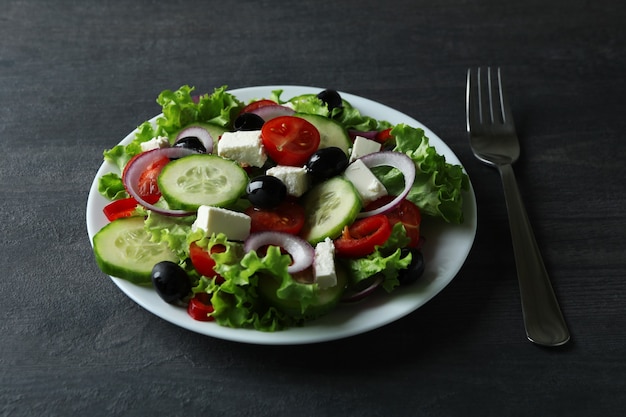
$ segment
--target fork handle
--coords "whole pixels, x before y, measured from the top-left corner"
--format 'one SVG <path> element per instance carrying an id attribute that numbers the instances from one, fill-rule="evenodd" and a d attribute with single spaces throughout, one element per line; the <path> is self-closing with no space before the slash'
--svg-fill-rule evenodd
<path id="1" fill-rule="evenodd" d="M 529 340 L 540 345 L 549 346 L 558 346 L 567 342 L 570 337 L 569 332 L 555 295 L 521 197 L 513 169 L 511 163 L 499 166 L 500 175 L 502 179 L 518 276 L 524 322 L 527 336 Z"/>

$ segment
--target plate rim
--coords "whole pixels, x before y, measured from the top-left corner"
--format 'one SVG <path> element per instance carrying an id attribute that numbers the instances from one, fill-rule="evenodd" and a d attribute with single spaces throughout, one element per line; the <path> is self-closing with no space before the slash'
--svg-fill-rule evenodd
<path id="1" fill-rule="evenodd" d="M 342 306 L 325 316 L 307 323 L 301 327 L 295 327 L 275 332 L 263 332 L 252 329 L 232 328 L 221 326 L 213 322 L 198 322 L 190 318 L 183 309 L 167 304 L 158 298 L 159 305 L 153 302 L 158 297 L 151 287 L 138 286 L 120 278 L 108 276 L 126 296 L 151 313 L 172 324 L 203 335 L 236 342 L 265 345 L 297 345 L 324 342 L 346 338 L 372 331 L 396 321 L 416 311 L 437 295 L 452 282 L 466 261 L 474 242 L 477 229 L 477 208 L 475 192 L 469 175 L 458 157 L 442 139 L 424 124 L 410 116 L 382 103 L 347 92 L 338 91 L 341 96 L 364 114 L 393 124 L 404 123 L 424 129 L 425 134 L 438 153 L 444 154 L 448 162 L 459 164 L 468 176 L 469 189 L 463 194 L 464 204 L 464 223 L 460 225 L 447 224 L 433 218 L 429 223 L 437 237 L 442 236 L 436 232 L 441 228 L 448 231 L 461 231 L 464 240 L 461 253 L 444 273 L 445 277 L 441 277 L 441 272 L 434 273 L 427 262 L 426 269 L 429 281 L 420 280 L 411 286 L 396 289 L 393 293 L 370 297 L 353 305 Z M 106 200 L 97 192 L 98 177 L 117 168 L 104 160 L 94 177 L 87 200 L 86 219 L 90 243 L 93 247 L 93 235 L 107 222 L 101 210 Z M 282 97 L 290 98 L 296 95 L 320 92 L 323 88 L 298 85 L 266 85 L 235 88 L 227 91 L 246 103 L 253 98 L 263 98 L 260 93 L 266 96 L 276 90 L 283 90 Z M 396 303 L 398 307 L 392 315 L 354 326 L 353 320 L 360 318 L 349 312 L 355 310 L 368 317 L 360 317 L 366 321 L 373 311 L 393 309 Z M 372 106 L 388 116 L 381 117 L 362 110 Z M 119 144 L 132 140 L 137 129 L 133 129 Z M 341 319 L 341 322 L 332 323 L 333 318 Z M 419 298 L 411 302 L 411 294 Z M 155 121 L 161 113 L 148 120 Z M 423 225 L 424 229 L 430 228 L 428 223 Z"/>

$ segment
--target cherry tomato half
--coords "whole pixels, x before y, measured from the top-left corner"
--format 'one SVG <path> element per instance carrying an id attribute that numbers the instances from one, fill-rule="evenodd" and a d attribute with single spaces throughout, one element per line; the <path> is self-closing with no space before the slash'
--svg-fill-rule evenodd
<path id="1" fill-rule="evenodd" d="M 158 159 L 149 164 L 148 166 L 140 176 L 137 189 L 139 196 L 148 203 L 153 204 L 157 202 L 161 196 L 160 190 L 158 189 L 157 178 L 164 166 L 171 160 L 164 156 Z M 135 158 L 136 158 L 143 154 L 138 154 L 129 161 L 126 166 L 130 166 Z M 126 172 L 125 169 L 122 175 L 125 176 Z"/>
<path id="2" fill-rule="evenodd" d="M 375 140 L 380 143 L 384 143 L 390 139 L 394 138 L 393 137 L 390 133 L 392 129 L 390 128 L 377 132 L 375 136 Z"/>
<path id="3" fill-rule="evenodd" d="M 340 237 L 334 241 L 337 256 L 342 257 L 363 257 L 373 252 L 376 246 L 384 244 L 391 234 L 391 227 L 388 217 L 382 214 L 372 216 L 357 220 L 351 225 L 345 227 Z"/>
<path id="4" fill-rule="evenodd" d="M 210 302 L 210 295 L 207 293 L 201 292 L 194 295 L 194 296 L 189 302 L 187 310 L 188 314 L 195 320 L 200 321 L 210 321 L 215 320 L 208 315 L 214 311 L 214 309 Z"/>
<path id="5" fill-rule="evenodd" d="M 420 234 L 421 214 L 419 208 L 415 204 L 408 200 L 404 199 L 395 207 L 388 212 L 384 213 L 389 220 L 392 227 L 397 223 L 400 222 L 404 225 L 407 235 L 411 240 L 408 246 L 411 247 L 417 247 L 420 239 Z M 385 196 L 369 204 L 365 209 L 366 211 L 373 210 L 393 200 L 394 196 Z"/>
<path id="6" fill-rule="evenodd" d="M 157 179 L 163 168 L 170 160 L 166 157 L 162 157 L 151 163 L 141 175 L 139 179 L 138 188 L 139 195 L 150 204 L 156 203 L 159 199 L 161 195 L 160 191 L 158 188 Z"/>
<path id="7" fill-rule="evenodd" d="M 251 112 L 259 108 L 266 106 L 276 105 L 277 103 L 271 100 L 267 99 L 262 99 L 260 100 L 254 101 L 245 106 L 241 111 L 240 114 L 245 113 Z"/>
<path id="8" fill-rule="evenodd" d="M 221 284 L 224 280 L 220 275 L 215 272 L 214 268 L 216 264 L 211 254 L 224 252 L 227 249 L 222 245 L 215 245 L 211 247 L 210 252 L 201 247 L 194 242 L 192 242 L 189 249 L 191 261 L 197 272 L 204 276 L 211 278 L 216 277 L 216 283 Z"/>
<path id="9" fill-rule="evenodd" d="M 271 209 L 260 209 L 252 206 L 244 211 L 251 219 L 251 233 L 263 231 L 273 231 L 287 233 L 297 235 L 301 230 L 305 222 L 305 211 L 303 207 L 294 201 L 290 200 L 285 200 L 276 207 Z"/>
<path id="10" fill-rule="evenodd" d="M 108 204 L 103 208 L 103 212 L 109 221 L 124 217 L 130 217 L 133 213 L 137 207 L 138 203 L 133 197 L 116 200 Z"/>
<path id="11" fill-rule="evenodd" d="M 265 148 L 270 157 L 279 165 L 301 166 L 305 164 L 313 153 L 317 150 L 320 142 L 320 135 L 318 129 L 305 119 L 293 116 L 280 116 L 266 122 L 263 126 L 261 131 L 262 141 Z"/>

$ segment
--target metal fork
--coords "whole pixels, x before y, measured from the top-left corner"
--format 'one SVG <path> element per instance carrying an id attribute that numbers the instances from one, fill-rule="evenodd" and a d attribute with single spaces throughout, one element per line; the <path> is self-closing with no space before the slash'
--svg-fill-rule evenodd
<path id="1" fill-rule="evenodd" d="M 521 197 L 515 177 L 512 165 L 519 157 L 520 149 L 511 111 L 502 84 L 501 72 L 498 67 L 495 77 L 490 67 L 486 71 L 486 75 L 479 67 L 474 75 L 470 68 L 467 73 L 466 102 L 466 113 L 467 129 L 471 148 L 475 156 L 482 162 L 498 169 L 502 179 L 516 263 L 526 335 L 531 342 L 546 346 L 558 346 L 566 343 L 571 338 L 556 298 Z"/>

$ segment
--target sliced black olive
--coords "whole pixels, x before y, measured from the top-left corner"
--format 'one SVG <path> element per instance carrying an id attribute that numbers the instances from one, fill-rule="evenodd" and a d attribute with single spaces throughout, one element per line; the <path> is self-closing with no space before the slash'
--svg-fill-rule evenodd
<path id="1" fill-rule="evenodd" d="M 202 153 L 206 153 L 206 148 L 202 142 L 198 137 L 194 136 L 189 136 L 178 139 L 173 146 L 183 148 L 190 149 Z"/>
<path id="2" fill-rule="evenodd" d="M 247 112 L 241 114 L 235 119 L 234 124 L 234 129 L 238 131 L 249 131 L 260 130 L 265 122 L 263 118 L 256 114 Z"/>
<path id="3" fill-rule="evenodd" d="M 246 190 L 249 201 L 256 207 L 264 209 L 270 209 L 276 207 L 286 198 L 287 192 L 285 184 L 279 179 L 273 176 L 265 175 L 254 177 L 248 184 Z"/>
<path id="4" fill-rule="evenodd" d="M 398 279 L 401 285 L 407 285 L 415 282 L 419 278 L 423 275 L 425 269 L 425 265 L 423 256 L 420 250 L 413 248 L 403 248 L 401 251 L 401 257 L 405 257 L 409 252 L 413 255 L 410 263 L 407 268 L 399 271 Z"/>
<path id="5" fill-rule="evenodd" d="M 348 160 L 347 156 L 343 150 L 337 147 L 328 147 L 317 150 L 310 158 L 306 165 L 307 172 L 315 179 L 321 181 L 331 178 L 343 172 L 348 164 Z"/>
<path id="6" fill-rule="evenodd" d="M 168 303 L 174 303 L 186 297 L 191 291 L 191 284 L 187 274 L 178 264 L 170 261 L 163 261 L 156 264 L 152 269 L 151 278 L 154 288 L 162 299 Z"/>
<path id="7" fill-rule="evenodd" d="M 325 103 L 330 111 L 335 108 L 342 108 L 343 106 L 342 99 L 338 92 L 334 90 L 330 89 L 325 89 L 316 96 Z"/>

